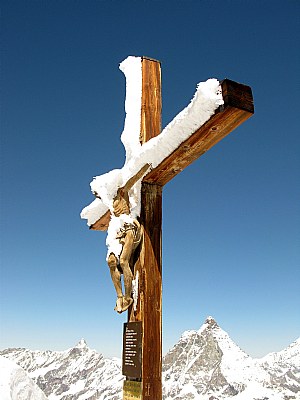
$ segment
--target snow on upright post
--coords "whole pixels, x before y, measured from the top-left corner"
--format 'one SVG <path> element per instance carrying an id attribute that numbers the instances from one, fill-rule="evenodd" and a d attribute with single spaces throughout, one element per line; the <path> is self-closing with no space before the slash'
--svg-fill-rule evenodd
<path id="1" fill-rule="evenodd" d="M 105 214 L 109 208 L 112 213 L 112 204 L 118 188 L 122 186 L 148 162 L 154 169 L 197 129 L 209 119 L 223 102 L 221 86 L 217 79 L 212 79 L 199 83 L 194 96 L 189 105 L 176 116 L 158 136 L 152 138 L 144 144 L 140 144 L 141 115 L 142 79 L 141 57 L 134 57 L 130 56 L 119 65 L 126 78 L 126 95 L 125 106 L 126 116 L 123 131 L 121 137 L 126 153 L 124 165 L 121 169 L 116 169 L 100 176 L 96 176 L 91 183 L 91 189 L 93 193 L 97 193 L 100 198 L 96 198 L 93 202 L 82 210 L 81 218 L 86 219 L 90 227 Z M 132 205 L 132 211 L 134 218 L 140 214 L 140 183 L 137 183 L 130 193 L 130 201 Z"/>
<path id="2" fill-rule="evenodd" d="M 139 153 L 141 149 L 141 144 L 139 140 L 140 135 L 141 117 L 142 84 L 142 70 L 141 57 L 135 57 L 129 56 L 122 62 L 119 67 L 126 77 L 126 89 L 125 108 L 126 116 L 124 124 L 124 129 L 121 135 L 121 140 L 125 148 L 126 154 L 125 164 Z"/>

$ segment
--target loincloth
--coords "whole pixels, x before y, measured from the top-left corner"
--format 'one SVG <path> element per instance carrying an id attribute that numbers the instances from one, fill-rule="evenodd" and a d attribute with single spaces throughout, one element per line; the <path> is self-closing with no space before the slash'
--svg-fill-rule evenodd
<path id="1" fill-rule="evenodd" d="M 106 244 L 108 248 L 106 259 L 107 261 L 110 254 L 114 254 L 118 261 L 124 245 L 126 240 L 126 236 L 130 231 L 133 236 L 133 251 L 136 249 L 141 241 L 143 234 L 143 228 L 141 224 L 135 219 L 127 215 L 122 215 L 119 217 L 112 216 L 108 229 L 107 233 Z"/>
<path id="2" fill-rule="evenodd" d="M 135 219 L 134 219 L 132 223 L 124 223 L 123 227 L 118 232 L 116 237 L 123 246 L 124 242 L 124 241 L 128 232 L 131 231 L 133 234 L 133 240 L 134 250 L 138 246 L 141 241 L 142 237 L 142 227 L 140 223 Z"/>

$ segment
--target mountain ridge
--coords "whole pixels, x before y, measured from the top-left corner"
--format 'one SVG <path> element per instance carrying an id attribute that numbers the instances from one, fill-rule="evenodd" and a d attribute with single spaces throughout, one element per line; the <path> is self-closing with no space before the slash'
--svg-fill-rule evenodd
<path id="1" fill-rule="evenodd" d="M 278 353 L 271 353 L 260 359 L 253 359 L 232 341 L 228 333 L 223 330 L 212 317 L 208 317 L 199 330 L 190 330 L 183 332 L 179 340 L 168 352 L 163 359 L 163 400 L 170 400 L 241 400 L 264 400 L 268 399 L 277 400 L 300 399 L 300 338 Z M 33 351 L 26 349 L 4 349 L 0 354 L 14 361 L 26 370 L 29 375 L 44 392 L 48 396 L 48 400 L 78 400 L 97 399 L 122 400 L 122 387 L 124 378 L 121 373 L 121 359 L 105 359 L 102 354 L 90 349 L 85 340 L 81 339 L 75 346 L 63 351 Z"/>

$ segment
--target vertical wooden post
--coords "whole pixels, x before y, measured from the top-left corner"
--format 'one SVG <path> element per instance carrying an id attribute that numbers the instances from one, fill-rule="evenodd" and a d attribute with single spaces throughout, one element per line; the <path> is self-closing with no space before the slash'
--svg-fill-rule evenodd
<path id="1" fill-rule="evenodd" d="M 155 168 L 145 176 L 142 182 L 141 203 L 141 222 L 144 229 L 144 233 L 137 259 L 134 263 L 135 283 L 139 282 L 137 304 L 130 308 L 128 314 L 128 324 L 124 325 L 123 370 L 127 378 L 124 384 L 124 400 L 131 398 L 146 400 L 162 400 L 162 189 L 165 184 L 229 133 L 253 114 L 254 110 L 251 88 L 247 86 L 228 80 L 223 80 L 222 85 L 224 105 L 217 110 L 206 123 L 199 127 Z M 159 135 L 161 131 L 161 71 L 159 62 L 142 56 L 141 60 L 142 76 L 142 95 L 140 141 L 142 144 Z M 110 210 L 103 215 L 92 225 L 90 229 L 107 230 L 110 218 Z"/>
<path id="2" fill-rule="evenodd" d="M 161 86 L 161 67 L 159 61 L 143 57 L 142 60 L 142 97 L 141 120 L 141 127 L 140 142 L 145 143 L 153 137 L 158 136 L 161 132 L 161 111 L 162 107 Z"/>
<path id="3" fill-rule="evenodd" d="M 143 329 L 142 350 L 142 400 L 162 400 L 162 394 L 162 246 L 162 186 L 143 182 L 142 186 L 141 211 L 141 222 L 144 227 L 144 236 L 139 257 L 135 265 L 135 270 L 139 275 L 139 293 L 137 311 L 131 309 L 128 315 L 129 322 L 141 321 Z M 140 141 L 143 143 L 160 134 L 161 130 L 161 70 L 159 61 L 142 57 L 142 100 Z"/>

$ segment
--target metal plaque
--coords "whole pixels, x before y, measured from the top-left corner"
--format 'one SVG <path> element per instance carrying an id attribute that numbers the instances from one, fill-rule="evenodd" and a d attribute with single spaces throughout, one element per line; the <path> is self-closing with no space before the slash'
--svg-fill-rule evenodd
<path id="1" fill-rule="evenodd" d="M 138 378 L 142 378 L 142 322 L 129 322 L 124 324 L 123 341 L 123 360 L 122 371 L 123 375 L 129 377 Z"/>
<path id="2" fill-rule="evenodd" d="M 123 385 L 123 400 L 142 400 L 142 382 L 126 380 Z"/>

